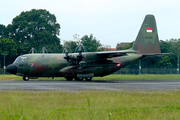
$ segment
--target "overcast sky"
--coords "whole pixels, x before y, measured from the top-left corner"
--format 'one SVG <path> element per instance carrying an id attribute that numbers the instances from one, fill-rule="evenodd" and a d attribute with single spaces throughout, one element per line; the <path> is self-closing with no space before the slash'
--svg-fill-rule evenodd
<path id="1" fill-rule="evenodd" d="M 60 36 L 59 36 L 61 40 L 73 40 L 73 35 L 77 34 L 81 36 L 93 34 L 94 37 L 98 40 L 102 43 L 100 44 L 109 45 L 113 48 L 116 47 L 116 44 L 122 42 L 130 42 L 134 41 L 143 21 L 146 14 L 152 14 L 155 16 L 157 24 L 159 36 L 159 39 L 164 40 L 173 38 L 177 39 L 180 38 L 180 9 L 179 4 L 180 6 L 180 0 L 5 0 L 1 1 L 0 14 L 0 24 L 6 25 L 11 24 L 13 18 L 20 14 L 23 11 L 29 11 L 32 9 L 45 9 L 56 16 L 58 22 L 61 26 L 60 32 Z"/>

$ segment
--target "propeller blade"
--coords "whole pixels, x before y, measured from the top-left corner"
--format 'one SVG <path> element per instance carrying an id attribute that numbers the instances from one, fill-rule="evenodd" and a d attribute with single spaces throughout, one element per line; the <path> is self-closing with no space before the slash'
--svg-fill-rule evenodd
<path id="1" fill-rule="evenodd" d="M 79 52 L 78 50 L 79 54 L 78 56 L 77 54 L 77 56 L 79 60 L 77 61 L 82 61 L 83 56 L 82 55 L 82 47 L 80 42 L 79 47 Z"/>
<path id="2" fill-rule="evenodd" d="M 65 52 L 68 53 L 67 44 L 65 47 Z"/>
<path id="3" fill-rule="evenodd" d="M 82 52 L 82 47 L 80 42 L 79 47 L 79 53 Z"/>
<path id="4" fill-rule="evenodd" d="M 69 58 L 68 53 L 67 44 L 65 47 L 65 52 L 66 56 L 63 58 L 66 59 L 68 62 L 70 58 L 70 56 Z"/>

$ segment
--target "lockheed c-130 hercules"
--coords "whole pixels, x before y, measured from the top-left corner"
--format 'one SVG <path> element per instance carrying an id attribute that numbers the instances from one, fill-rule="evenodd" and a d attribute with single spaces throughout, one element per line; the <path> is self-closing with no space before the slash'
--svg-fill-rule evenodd
<path id="1" fill-rule="evenodd" d="M 81 80 L 86 79 L 86 81 L 90 81 L 94 77 L 101 76 L 105 76 L 117 71 L 126 66 L 145 57 L 162 56 L 172 55 L 172 53 L 161 53 L 160 48 L 158 35 L 155 18 L 153 15 L 146 15 L 146 16 L 142 25 L 135 41 L 131 49 L 123 50 L 110 51 L 94 52 L 82 52 L 80 44 L 78 53 L 68 53 L 67 48 L 65 54 L 61 54 L 57 53 L 49 54 L 46 53 L 42 54 L 25 54 L 17 57 L 15 61 L 11 64 L 7 66 L 7 71 L 13 74 L 23 76 L 23 80 L 27 81 L 31 78 L 36 77 L 65 77 L 69 81 L 74 79 L 77 80 Z"/>

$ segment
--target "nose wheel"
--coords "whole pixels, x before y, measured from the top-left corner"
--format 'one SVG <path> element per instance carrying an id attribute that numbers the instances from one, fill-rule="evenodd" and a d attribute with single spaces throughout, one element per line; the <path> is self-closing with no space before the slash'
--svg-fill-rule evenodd
<path id="1" fill-rule="evenodd" d="M 27 76 L 23 76 L 23 80 L 25 81 L 29 81 L 29 77 Z"/>

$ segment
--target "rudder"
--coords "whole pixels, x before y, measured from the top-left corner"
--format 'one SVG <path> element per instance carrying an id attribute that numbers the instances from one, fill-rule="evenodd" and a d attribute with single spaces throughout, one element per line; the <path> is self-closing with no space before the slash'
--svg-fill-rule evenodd
<path id="1" fill-rule="evenodd" d="M 157 30 L 155 18 L 153 15 L 146 15 L 146 16 L 140 30 L 134 43 L 132 47 L 133 50 L 139 51 L 140 54 L 155 53 L 161 53 L 159 43 L 158 33 Z"/>

